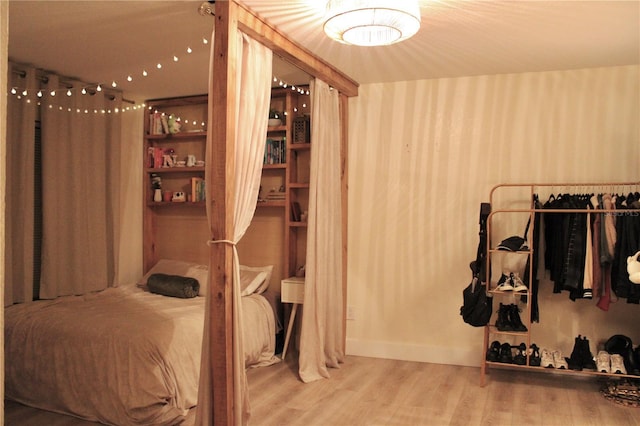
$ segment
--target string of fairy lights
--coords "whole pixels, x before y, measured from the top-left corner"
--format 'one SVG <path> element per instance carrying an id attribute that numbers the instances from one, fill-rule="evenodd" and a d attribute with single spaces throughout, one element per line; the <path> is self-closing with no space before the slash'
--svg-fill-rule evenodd
<path id="1" fill-rule="evenodd" d="M 56 109 L 60 111 L 64 111 L 88 114 L 92 113 L 97 114 L 101 114 L 122 113 L 130 111 L 135 111 L 146 107 L 146 103 L 137 103 L 129 101 L 133 105 L 125 105 L 120 108 L 116 107 L 112 109 L 108 108 L 97 109 L 79 108 L 75 108 L 55 102 L 56 96 L 62 94 L 71 97 L 79 92 L 81 95 L 94 94 L 110 89 L 119 89 L 121 85 L 115 79 L 110 82 L 88 83 L 84 85 L 82 83 L 77 87 L 64 87 L 57 89 L 35 89 L 35 96 L 27 88 L 16 86 L 10 88 L 9 93 L 17 99 L 30 103 L 35 101 L 39 107 L 45 102 L 46 107 L 50 109 Z M 309 95 L 309 90 L 291 84 L 273 75 L 273 82 L 279 86 L 286 89 L 288 88 L 303 95 Z M 135 79 L 134 76 L 138 75 L 144 78 L 150 75 L 149 69 L 143 69 L 137 73 L 128 73 L 125 79 L 127 83 L 134 83 Z M 163 70 L 163 63 L 157 60 L 154 67 L 158 71 Z M 195 51 L 188 45 L 184 51 L 188 55 Z M 174 54 L 169 60 L 173 62 L 179 62 L 180 58 Z M 202 37 L 202 45 L 208 45 L 209 41 L 206 37 Z M 205 126 L 204 122 L 201 126 Z"/>

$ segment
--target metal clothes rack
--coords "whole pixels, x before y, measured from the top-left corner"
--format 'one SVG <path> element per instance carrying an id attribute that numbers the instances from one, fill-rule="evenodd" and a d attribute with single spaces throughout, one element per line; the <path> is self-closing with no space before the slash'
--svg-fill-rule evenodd
<path id="1" fill-rule="evenodd" d="M 535 222 L 534 217 L 536 213 L 618 213 L 622 211 L 615 209 L 536 209 L 533 203 L 534 197 L 541 188 L 554 188 L 563 189 L 565 193 L 570 191 L 611 193 L 624 192 L 623 188 L 633 188 L 635 192 L 640 191 L 640 181 L 636 182 L 554 183 L 505 183 L 494 186 L 490 192 L 490 203 L 492 210 L 487 219 L 487 263 L 490 265 L 492 255 L 500 251 L 492 247 L 491 229 L 494 215 L 514 213 L 529 213 L 530 220 L 529 234 L 534 235 Z M 528 365 L 529 356 L 526 365 L 509 364 L 490 362 L 485 359 L 491 335 L 518 336 L 526 340 L 527 350 L 531 347 L 531 288 L 527 292 L 518 295 L 527 296 L 525 316 L 527 320 L 523 322 L 527 328 L 527 332 L 505 331 L 498 331 L 495 326 L 488 324 L 484 327 L 484 335 L 482 352 L 480 386 L 486 386 L 486 376 L 488 368 L 514 369 L 556 373 L 563 374 L 636 378 L 640 378 L 640 376 L 605 373 L 587 371 L 547 369 L 541 367 Z M 494 203 L 499 191 L 511 188 L 529 188 L 528 195 L 529 208 L 494 209 Z M 491 277 L 491 267 L 486 267 L 486 274 L 487 290 L 493 296 L 507 293 L 492 288 Z M 527 255 L 530 260 L 534 253 L 533 244 L 528 244 L 528 250 L 518 251 Z M 529 283 L 533 283 L 533 267 L 530 267 L 528 272 L 529 276 Z M 624 209 L 625 213 L 640 213 L 640 209 Z"/>

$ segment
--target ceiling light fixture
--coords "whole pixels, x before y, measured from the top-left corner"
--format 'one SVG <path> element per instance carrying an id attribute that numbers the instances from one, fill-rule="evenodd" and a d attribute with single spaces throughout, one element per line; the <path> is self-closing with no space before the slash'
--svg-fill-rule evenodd
<path id="1" fill-rule="evenodd" d="M 393 44 L 407 39 L 414 35 L 420 27 L 420 9 L 417 0 L 328 0 L 325 17 L 324 31 L 330 38 L 343 43 L 361 46 L 376 46 Z"/>

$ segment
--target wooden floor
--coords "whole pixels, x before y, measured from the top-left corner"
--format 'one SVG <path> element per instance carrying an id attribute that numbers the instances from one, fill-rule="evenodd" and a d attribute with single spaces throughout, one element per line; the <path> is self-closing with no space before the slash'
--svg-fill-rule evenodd
<path id="1" fill-rule="evenodd" d="M 321 426 L 356 425 L 586 425 L 640 425 L 640 409 L 619 405 L 607 400 L 599 393 L 600 383 L 597 378 L 505 370 L 491 370 L 487 386 L 479 387 L 479 368 L 473 368 L 357 357 L 347 357 L 341 369 L 330 369 L 331 379 L 305 384 L 298 379 L 294 353 L 290 353 L 287 362 L 264 368 L 248 370 L 252 415 L 250 425 L 317 425 Z M 88 426 L 97 424 L 33 409 L 5 400 L 5 426 Z"/>

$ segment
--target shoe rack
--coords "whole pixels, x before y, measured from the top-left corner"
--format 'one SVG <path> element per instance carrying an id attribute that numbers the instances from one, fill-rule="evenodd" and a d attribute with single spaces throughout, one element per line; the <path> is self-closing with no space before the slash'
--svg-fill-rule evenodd
<path id="1" fill-rule="evenodd" d="M 481 386 L 486 385 L 486 375 L 491 368 L 552 372 L 559 374 L 622 377 L 639 379 L 638 375 L 606 373 L 588 370 L 581 370 L 550 368 L 544 368 L 545 356 L 548 361 L 554 355 L 552 352 L 544 353 L 532 340 L 531 304 L 532 294 L 530 287 L 525 289 L 518 285 L 519 291 L 515 291 L 517 283 L 504 282 L 514 277 L 503 277 L 504 270 L 496 268 L 497 260 L 502 256 L 515 254 L 522 256 L 532 264 L 534 254 L 533 239 L 536 213 L 595 213 L 591 209 L 536 209 L 534 203 L 534 195 L 546 188 L 547 191 L 559 188 L 566 192 L 582 193 L 615 191 L 631 187 L 636 191 L 640 191 L 640 182 L 619 182 L 617 183 L 592 183 L 500 184 L 493 187 L 490 193 L 490 203 L 492 210 L 487 219 L 487 290 L 493 298 L 494 314 L 484 329 L 480 382 Z M 512 223 L 531 220 L 525 237 L 528 241 L 527 246 L 512 252 L 505 252 L 504 247 L 497 248 L 501 239 L 493 238 L 492 227 L 494 232 L 502 222 Z M 577 336 L 575 348 L 585 349 L 589 352 L 589 342 Z M 524 272 L 528 277 L 519 277 L 529 283 L 533 283 L 534 278 L 533 267 L 527 267 Z M 640 214 L 640 209 L 627 209 L 625 213 Z M 613 213 L 617 210 L 598 209 L 597 213 Z M 508 235 L 518 235 L 521 231 L 516 231 Z M 537 328 L 543 325 L 532 325 Z"/>

